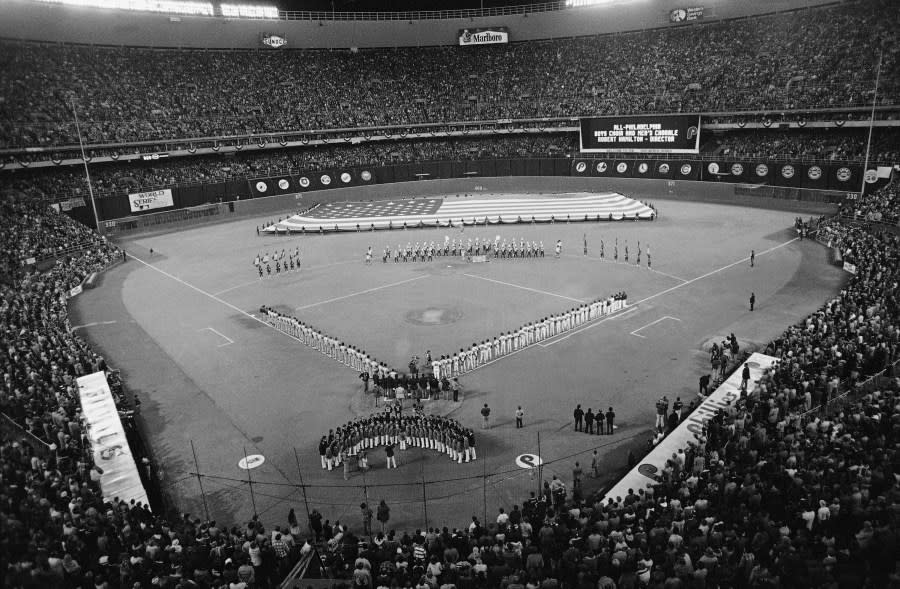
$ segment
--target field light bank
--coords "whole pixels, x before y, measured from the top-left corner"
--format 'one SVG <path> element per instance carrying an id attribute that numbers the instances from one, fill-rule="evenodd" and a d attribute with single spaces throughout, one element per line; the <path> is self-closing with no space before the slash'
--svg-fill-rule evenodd
<path id="1" fill-rule="evenodd" d="M 170 0 L 33 0 L 45 3 L 95 8 L 163 13 L 176 15 L 199 16 L 222 16 L 228 18 L 266 19 L 279 19 L 279 9 L 275 6 L 232 4 L 222 4 L 217 8 L 213 3 Z"/>

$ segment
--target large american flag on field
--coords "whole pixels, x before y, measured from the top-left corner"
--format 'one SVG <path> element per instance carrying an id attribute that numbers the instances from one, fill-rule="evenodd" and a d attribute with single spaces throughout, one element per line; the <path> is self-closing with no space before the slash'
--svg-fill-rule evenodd
<path id="1" fill-rule="evenodd" d="M 500 195 L 489 197 L 460 197 L 426 198 L 407 200 L 327 203 L 299 215 L 295 215 L 268 228 L 268 232 L 335 230 L 380 229 L 391 227 L 444 226 L 465 224 L 502 223 L 561 221 L 595 221 L 599 219 L 650 218 L 654 211 L 645 204 L 617 193 L 572 194 L 531 197 Z"/>

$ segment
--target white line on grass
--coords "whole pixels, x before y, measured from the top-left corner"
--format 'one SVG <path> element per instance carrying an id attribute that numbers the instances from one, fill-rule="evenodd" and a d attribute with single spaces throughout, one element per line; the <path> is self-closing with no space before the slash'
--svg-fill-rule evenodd
<path id="1" fill-rule="evenodd" d="M 201 329 L 198 331 L 208 330 L 214 333 L 222 338 L 226 340 L 226 343 L 221 344 L 216 347 L 221 347 L 229 345 L 234 343 L 234 340 L 226 336 L 217 330 L 211 327 L 206 327 Z"/>
<path id="2" fill-rule="evenodd" d="M 92 322 L 81 325 L 72 326 L 72 330 L 74 330 L 91 327 L 103 325 L 109 325 L 117 323 L 117 320 L 111 320 L 107 321 L 102 321 Z"/>
<path id="3" fill-rule="evenodd" d="M 668 316 L 664 316 L 658 319 L 630 332 L 629 334 L 646 340 L 646 336 L 641 335 L 636 333 L 644 329 L 663 321 L 667 319 L 674 320 L 680 322 L 682 321 L 675 317 Z"/>
<path id="4" fill-rule="evenodd" d="M 584 303 L 583 299 L 578 299 L 555 293 L 532 288 L 511 283 L 497 280 L 473 274 L 464 273 L 463 275 L 468 277 L 482 280 L 507 286 L 533 292 L 550 296 L 552 296 L 579 303 Z"/>
<path id="5" fill-rule="evenodd" d="M 266 321 L 214 295 L 178 277 L 147 262 L 137 257 L 129 250 L 128 254 L 130 258 L 163 275 L 203 295 L 255 321 L 271 328 L 277 332 L 292 337 L 277 329 Z"/>
<path id="6" fill-rule="evenodd" d="M 295 310 L 298 311 L 326 304 L 365 294 L 393 287 L 430 277 L 429 275 L 422 275 L 416 277 L 364 290 L 306 305 L 296 307 Z"/>
<path id="7" fill-rule="evenodd" d="M 654 299 L 661 296 L 708 277 L 740 264 L 745 263 L 750 260 L 749 256 L 739 260 L 669 288 L 630 304 L 633 307 Z M 600 322 L 595 322 L 582 328 L 574 330 L 555 340 L 545 345 L 545 347 L 565 340 L 572 336 L 592 328 Z M 756 254 L 758 256 L 772 252 L 799 240 L 798 237 L 762 251 Z"/>

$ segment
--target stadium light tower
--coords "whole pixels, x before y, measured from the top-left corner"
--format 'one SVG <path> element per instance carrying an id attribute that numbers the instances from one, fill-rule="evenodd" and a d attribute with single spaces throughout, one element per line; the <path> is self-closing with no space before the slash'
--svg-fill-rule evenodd
<path id="1" fill-rule="evenodd" d="M 877 102 L 877 96 L 880 79 L 881 70 L 883 58 L 883 48 L 879 54 L 879 58 L 876 71 L 876 77 L 873 94 L 872 105 L 870 113 L 870 117 L 867 142 L 866 151 L 862 173 L 861 188 L 859 198 L 861 199 L 865 190 L 866 180 L 866 172 L 868 168 L 873 131 L 875 111 Z"/>
<path id="2" fill-rule="evenodd" d="M 82 137 L 78 120 L 75 100 L 72 98 L 72 108 L 80 150 L 86 177 L 90 200 L 94 216 L 96 229 L 98 233 L 103 234 L 97 211 L 89 170 Z"/>

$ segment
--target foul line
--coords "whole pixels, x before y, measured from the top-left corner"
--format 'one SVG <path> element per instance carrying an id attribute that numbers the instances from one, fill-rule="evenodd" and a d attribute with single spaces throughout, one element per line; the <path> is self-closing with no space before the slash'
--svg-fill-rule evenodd
<path id="1" fill-rule="evenodd" d="M 463 275 L 468 277 L 482 280 L 507 286 L 533 292 L 550 296 L 552 296 L 579 303 L 584 303 L 583 299 L 579 299 L 570 297 L 556 293 L 531 288 L 511 283 L 488 278 L 482 276 L 465 273 Z"/>
<path id="2" fill-rule="evenodd" d="M 318 302 L 302 306 L 296 307 L 295 310 L 298 311 L 342 300 L 360 295 L 369 293 L 384 289 L 393 287 L 430 277 L 430 275 L 423 275 L 397 282 L 384 285 L 348 294 Z"/>
<path id="3" fill-rule="evenodd" d="M 134 260 L 155 271 L 195 291 L 261 324 L 271 328 L 279 333 L 284 333 L 277 329 L 266 321 L 216 296 L 174 275 L 151 264 L 135 256 L 129 250 L 128 254 L 129 258 Z"/>
<path id="4" fill-rule="evenodd" d="M 644 298 L 628 305 L 632 307 L 636 306 L 666 294 L 735 266 L 750 261 L 749 256 L 709 272 Z M 574 330 L 556 340 L 549 343 L 545 346 L 553 345 L 570 337 L 594 327 L 597 323 L 592 323 L 582 328 Z M 801 239 L 797 237 L 788 241 L 762 251 L 756 254 L 758 256 L 769 253 L 793 243 Z"/>
<path id="5" fill-rule="evenodd" d="M 92 327 L 96 326 L 116 324 L 118 322 L 115 320 L 111 320 L 107 321 L 101 321 L 86 323 L 87 324 L 73 326 L 71 329 L 74 330 Z"/>
<path id="6" fill-rule="evenodd" d="M 234 343 L 234 340 L 226 336 L 212 327 L 206 327 L 201 329 L 198 331 L 208 330 L 214 333 L 222 338 L 226 340 L 226 343 L 220 344 L 216 347 L 221 347 L 229 345 Z"/>
<path id="7" fill-rule="evenodd" d="M 629 334 L 646 340 L 646 336 L 639 335 L 637 332 L 663 321 L 667 319 L 674 320 L 680 322 L 682 321 L 677 318 L 669 316 L 664 316 L 658 319 L 630 332 Z"/>

